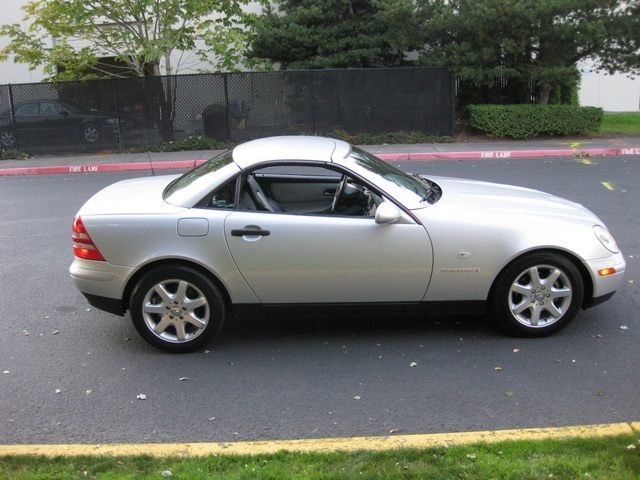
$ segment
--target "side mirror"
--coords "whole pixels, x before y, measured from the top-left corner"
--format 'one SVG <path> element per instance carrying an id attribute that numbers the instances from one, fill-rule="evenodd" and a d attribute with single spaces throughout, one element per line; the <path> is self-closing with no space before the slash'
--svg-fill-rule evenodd
<path id="1" fill-rule="evenodd" d="M 400 219 L 401 215 L 401 211 L 393 204 L 390 202 L 386 201 L 377 206 L 375 217 L 375 222 L 382 225 L 394 223 Z"/>

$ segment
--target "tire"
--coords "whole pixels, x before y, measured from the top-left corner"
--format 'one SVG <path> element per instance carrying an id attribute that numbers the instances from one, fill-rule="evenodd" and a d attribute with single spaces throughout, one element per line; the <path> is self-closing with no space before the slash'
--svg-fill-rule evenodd
<path id="1" fill-rule="evenodd" d="M 99 130 L 97 126 L 92 124 L 84 125 L 82 132 L 83 132 L 83 138 L 85 142 L 92 143 L 96 143 L 100 138 L 100 134 Z"/>
<path id="2" fill-rule="evenodd" d="M 160 267 L 150 272 L 141 279 L 133 290 L 130 302 L 131 318 L 136 329 L 143 338 L 154 347 L 167 352 L 176 353 L 183 353 L 196 351 L 212 341 L 222 326 L 225 314 L 225 306 L 223 298 L 218 289 L 202 274 L 196 270 L 186 267 Z"/>
<path id="3" fill-rule="evenodd" d="M 516 260 L 502 271 L 495 283 L 489 302 L 489 313 L 499 326 L 510 333 L 525 337 L 543 337 L 559 331 L 567 326 L 576 315 L 582 304 L 584 293 L 584 282 L 576 266 L 564 256 L 553 253 L 534 253 Z"/>
<path id="4" fill-rule="evenodd" d="M 4 148 L 8 148 L 8 149 L 16 147 L 15 146 L 15 141 L 14 134 L 12 130 L 3 130 L 1 131 L 0 132 L 0 145 Z"/>

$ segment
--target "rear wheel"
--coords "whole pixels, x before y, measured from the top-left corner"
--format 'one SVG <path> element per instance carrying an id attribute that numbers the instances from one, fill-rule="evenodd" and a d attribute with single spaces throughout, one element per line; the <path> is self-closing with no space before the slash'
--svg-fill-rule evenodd
<path id="1" fill-rule="evenodd" d="M 12 130 L 3 130 L 1 131 L 0 132 L 0 145 L 5 148 L 13 148 L 15 145 L 15 140 L 14 135 Z"/>
<path id="2" fill-rule="evenodd" d="M 191 352 L 199 349 L 211 341 L 219 331 L 224 321 L 225 309 L 224 300 L 217 288 L 201 272 L 185 267 L 162 267 L 152 271 L 140 280 L 133 292 L 130 304 L 131 317 L 136 329 L 145 340 L 156 348 L 173 353 Z"/>
<path id="3" fill-rule="evenodd" d="M 583 280 L 576 266 L 564 256 L 552 253 L 535 253 L 516 260 L 503 271 L 496 281 L 490 300 L 490 313 L 500 326 L 510 332 L 524 337 L 540 337 L 549 335 L 566 327 L 577 313 L 583 301 L 584 287 Z"/>

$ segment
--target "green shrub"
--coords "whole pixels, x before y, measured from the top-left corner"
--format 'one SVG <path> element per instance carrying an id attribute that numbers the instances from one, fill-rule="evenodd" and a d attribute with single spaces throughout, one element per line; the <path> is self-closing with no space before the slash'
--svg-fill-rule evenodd
<path id="1" fill-rule="evenodd" d="M 13 159 L 24 160 L 29 158 L 29 154 L 25 151 L 13 149 L 0 149 L 0 160 L 6 160 Z"/>
<path id="2" fill-rule="evenodd" d="M 356 145 L 399 144 L 440 143 L 455 143 L 456 139 L 448 136 L 428 135 L 418 131 L 402 132 L 404 131 L 378 134 L 351 134 L 340 128 L 336 128 L 330 132 L 326 133 L 326 136 L 346 141 Z M 207 137 L 199 136 L 192 136 L 183 140 L 159 144 L 132 147 L 126 150 L 127 153 L 142 152 L 167 152 L 201 150 L 223 150 L 234 147 L 236 142 L 229 142 L 214 140 Z"/>
<path id="3" fill-rule="evenodd" d="M 344 129 L 337 127 L 325 135 L 329 137 L 346 141 L 355 145 L 370 145 L 393 144 L 408 144 L 431 143 L 456 143 L 455 137 L 436 135 L 428 135 L 419 131 L 403 131 L 374 134 L 365 133 L 353 134 L 348 133 Z"/>
<path id="4" fill-rule="evenodd" d="M 126 150 L 127 153 L 138 152 L 170 152 L 183 151 L 206 150 L 225 150 L 234 146 L 235 142 L 228 142 L 215 140 L 207 137 L 199 136 L 192 136 L 182 140 L 158 144 L 132 147 Z"/>
<path id="5" fill-rule="evenodd" d="M 594 107 L 581 107 L 570 105 L 469 105 L 467 109 L 470 125 L 474 128 L 480 130 L 493 137 L 509 137 L 521 139 L 535 137 L 539 135 L 555 135 L 562 136 L 599 131 L 602 125 L 603 109 Z"/>

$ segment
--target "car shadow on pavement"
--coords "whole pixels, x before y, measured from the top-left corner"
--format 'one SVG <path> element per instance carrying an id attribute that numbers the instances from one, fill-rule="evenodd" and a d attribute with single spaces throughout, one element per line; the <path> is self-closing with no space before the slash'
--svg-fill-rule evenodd
<path id="1" fill-rule="evenodd" d="M 282 340 L 301 340 L 351 337 L 410 335 L 443 336 L 457 337 L 461 335 L 482 337 L 500 335 L 489 320 L 484 316 L 455 316 L 427 317 L 423 314 L 400 311 L 396 308 L 390 310 L 355 307 L 329 308 L 291 308 L 280 307 L 278 308 L 236 313 L 228 317 L 212 346 L 248 341 L 265 340 L 275 341 Z"/>

